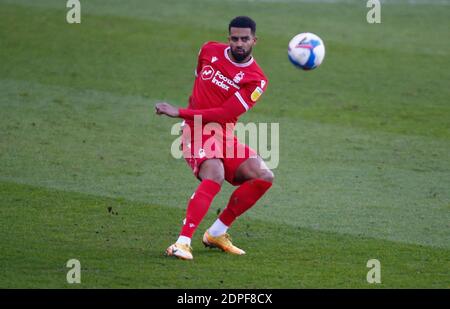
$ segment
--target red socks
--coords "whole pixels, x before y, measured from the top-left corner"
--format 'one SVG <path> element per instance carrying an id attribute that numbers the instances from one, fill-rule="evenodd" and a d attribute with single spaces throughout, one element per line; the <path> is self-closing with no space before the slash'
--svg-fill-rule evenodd
<path id="1" fill-rule="evenodd" d="M 229 202 L 227 206 L 218 218 L 227 226 L 230 226 L 236 218 L 242 214 L 254 205 L 264 194 L 267 190 L 271 187 L 272 183 L 261 179 L 254 179 L 245 182 L 234 191 L 230 198 Z"/>
<path id="2" fill-rule="evenodd" d="M 235 190 L 231 196 L 228 204 L 219 217 L 219 218 L 226 226 L 230 226 L 234 221 L 238 217 L 253 206 L 264 194 L 272 185 L 272 183 L 261 179 L 254 179 L 245 182 Z M 212 180 L 207 179 L 202 181 L 188 203 L 186 219 L 181 231 L 180 235 L 191 238 L 200 223 L 206 214 L 214 198 L 220 190 L 221 186 Z"/>
<path id="3" fill-rule="evenodd" d="M 204 179 L 200 184 L 188 203 L 187 212 L 185 222 L 182 228 L 180 235 L 191 238 L 200 223 L 206 214 L 214 198 L 220 190 L 221 186 L 217 183 L 208 179 Z"/>

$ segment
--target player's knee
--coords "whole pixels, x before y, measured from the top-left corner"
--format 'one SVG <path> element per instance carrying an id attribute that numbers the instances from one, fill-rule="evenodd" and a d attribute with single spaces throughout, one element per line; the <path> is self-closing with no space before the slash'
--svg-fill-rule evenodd
<path id="1" fill-rule="evenodd" d="M 219 184 L 220 185 L 222 185 L 224 181 L 224 174 L 219 171 L 211 173 L 208 173 L 210 174 L 204 176 L 202 179 L 208 179 L 213 181 Z"/>
<path id="2" fill-rule="evenodd" d="M 273 183 L 274 179 L 274 175 L 272 171 L 268 169 L 263 169 L 265 170 L 262 170 L 258 178 L 262 179 L 268 182 Z"/>
<path id="3" fill-rule="evenodd" d="M 213 181 L 221 185 L 224 181 L 224 169 L 223 164 L 220 160 L 212 159 L 213 160 L 208 160 L 202 164 L 200 170 L 199 175 L 202 180 L 208 179 Z"/>

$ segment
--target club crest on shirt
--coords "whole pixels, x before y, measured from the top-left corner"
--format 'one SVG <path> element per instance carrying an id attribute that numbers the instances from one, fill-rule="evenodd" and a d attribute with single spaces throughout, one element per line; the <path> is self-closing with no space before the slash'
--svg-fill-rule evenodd
<path id="1" fill-rule="evenodd" d="M 243 78 L 244 76 L 244 72 L 240 71 L 241 72 L 237 73 L 233 79 L 233 80 L 236 84 L 240 82 Z"/>

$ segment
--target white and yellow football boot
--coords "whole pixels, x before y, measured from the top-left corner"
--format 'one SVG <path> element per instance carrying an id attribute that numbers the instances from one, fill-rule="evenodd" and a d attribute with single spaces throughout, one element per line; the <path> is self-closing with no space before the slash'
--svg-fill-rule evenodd
<path id="1" fill-rule="evenodd" d="M 245 251 L 233 245 L 232 242 L 231 238 L 229 234 L 225 233 L 219 236 L 215 237 L 209 234 L 208 229 L 204 234 L 202 241 L 205 246 L 205 247 L 218 248 L 225 252 L 237 255 L 244 255 Z"/>
<path id="2" fill-rule="evenodd" d="M 165 252 L 167 256 L 173 256 L 180 259 L 187 260 L 192 260 L 193 258 L 192 252 L 193 250 L 190 246 L 186 244 L 176 243 L 168 247 Z"/>

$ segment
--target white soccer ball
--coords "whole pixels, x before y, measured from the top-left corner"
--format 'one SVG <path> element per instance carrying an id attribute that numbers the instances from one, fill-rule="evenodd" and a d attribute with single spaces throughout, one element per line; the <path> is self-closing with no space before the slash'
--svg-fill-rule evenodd
<path id="1" fill-rule="evenodd" d="M 298 68 L 305 70 L 311 70 L 317 68 L 322 62 L 324 58 L 325 54 L 325 47 L 323 42 L 320 37 L 312 33 L 300 33 L 291 39 L 288 46 L 288 56 L 290 61 Z"/>

